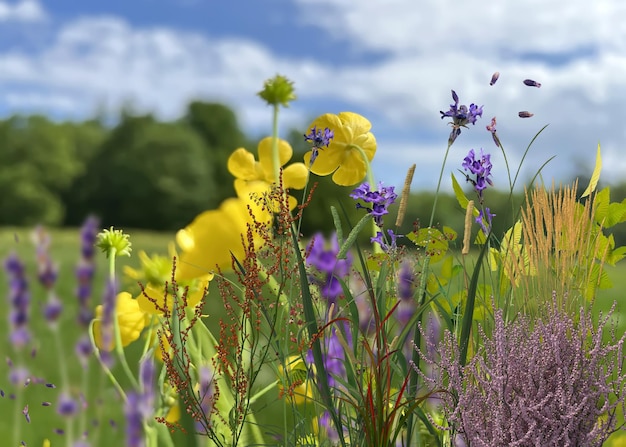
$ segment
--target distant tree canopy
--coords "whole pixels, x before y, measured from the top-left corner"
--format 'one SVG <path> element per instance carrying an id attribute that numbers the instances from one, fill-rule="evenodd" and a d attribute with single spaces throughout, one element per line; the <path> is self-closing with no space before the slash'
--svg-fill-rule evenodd
<path id="1" fill-rule="evenodd" d="M 56 122 L 39 115 L 27 116 L 15 115 L 0 121 L 0 225 L 79 225 L 88 213 L 98 214 L 103 220 L 103 226 L 111 225 L 160 230 L 175 230 L 184 226 L 200 212 L 217 207 L 224 199 L 234 195 L 233 178 L 226 168 L 227 159 L 236 148 L 243 147 L 255 153 L 257 144 L 243 133 L 233 110 L 222 104 L 195 101 L 190 103 L 182 119 L 163 123 L 150 115 L 138 116 L 123 111 L 116 126 L 108 126 L 97 120 L 78 122 Z M 329 206 L 338 210 L 347 231 L 347 221 L 353 224 L 363 215 L 363 210 L 357 210 L 348 195 L 352 189 L 335 185 L 329 178 L 312 175 L 308 191 L 315 185 L 315 190 L 305 211 L 301 229 L 306 236 L 318 231 L 329 234 L 334 228 Z M 489 207 L 498 216 L 493 222 L 495 234 L 503 234 L 522 201 L 521 193 L 513 196 L 496 191 L 487 191 Z M 404 223 L 397 232 L 404 235 L 416 226 L 427 226 L 434 198 L 433 191 L 412 193 Z M 438 226 L 446 225 L 462 232 L 464 215 L 453 196 L 442 194 L 439 200 L 434 222 Z M 300 161 L 310 145 L 305 143 L 301 129 L 289 131 L 286 138 L 295 150 L 292 161 Z M 611 187 L 612 201 L 623 200 L 626 196 L 626 183 Z M 617 226 L 614 232 L 617 244 L 626 244 L 626 231 Z M 393 225 L 396 216 L 392 213 L 385 221 Z M 302 200 L 300 191 L 292 191 L 293 195 Z"/>

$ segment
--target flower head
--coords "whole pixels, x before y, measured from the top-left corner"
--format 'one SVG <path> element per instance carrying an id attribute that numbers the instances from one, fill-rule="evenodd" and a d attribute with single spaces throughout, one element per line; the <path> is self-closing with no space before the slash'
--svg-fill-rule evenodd
<path id="1" fill-rule="evenodd" d="M 354 189 L 349 196 L 356 200 L 361 200 L 367 203 L 371 204 L 371 208 L 357 203 L 356 207 L 365 209 L 374 216 L 374 221 L 379 227 L 383 227 L 383 216 L 388 213 L 388 206 L 394 203 L 397 196 L 393 186 L 385 187 L 382 182 L 379 181 L 378 190 L 370 190 L 370 186 L 368 182 L 363 182 L 358 188 Z"/>
<path id="2" fill-rule="evenodd" d="M 387 238 L 381 230 L 377 232 L 376 236 L 370 238 L 371 243 L 378 243 L 383 251 L 383 252 L 387 253 L 393 251 L 397 249 L 397 239 L 404 236 L 395 233 L 392 229 L 387 229 Z"/>
<path id="3" fill-rule="evenodd" d="M 340 249 L 336 234 L 332 237 L 328 245 L 323 237 L 320 233 L 316 233 L 313 237 L 306 259 L 306 264 L 317 270 L 317 274 L 312 274 L 310 277 L 311 283 L 319 285 L 321 296 L 328 301 L 328 305 L 336 304 L 338 297 L 343 294 L 343 289 L 341 283 L 349 274 L 352 263 L 352 257 L 349 252 L 345 259 L 337 259 L 337 255 Z"/>
<path id="4" fill-rule="evenodd" d="M 466 180 L 473 184 L 482 204 L 482 196 L 483 192 L 487 187 L 487 185 L 493 186 L 492 180 L 490 178 L 492 165 L 490 159 L 490 154 L 484 154 L 482 148 L 480 157 L 476 158 L 475 152 L 472 148 L 464 159 L 462 166 L 465 171 L 469 171 L 469 174 L 466 174 Z M 470 175 L 476 176 L 473 179 Z"/>
<path id="5" fill-rule="evenodd" d="M 492 224 L 492 220 L 496 215 L 491 213 L 489 207 L 484 208 L 479 211 L 479 216 L 476 217 L 476 221 L 480 226 L 486 237 L 491 230 Z"/>
<path id="6" fill-rule="evenodd" d="M 450 110 L 446 112 L 440 111 L 442 119 L 446 117 L 452 118 L 452 130 L 449 139 L 449 144 L 453 143 L 461 132 L 461 127 L 467 128 L 468 124 L 474 124 L 479 116 L 482 117 L 483 110 L 482 109 L 483 106 L 478 106 L 473 103 L 468 107 L 465 105 L 459 105 L 459 98 L 455 91 L 451 90 L 454 103 L 450 105 Z"/>
<path id="7" fill-rule="evenodd" d="M 326 114 L 316 118 L 309 127 L 317 129 L 332 129 L 334 135 L 327 148 L 317 153 L 316 163 L 310 163 L 313 156 L 313 150 L 306 153 L 304 157 L 305 163 L 313 173 L 322 176 L 333 174 L 332 179 L 337 185 L 348 186 L 356 184 L 364 179 L 369 169 L 369 164 L 372 160 L 376 152 L 376 139 L 370 131 L 371 123 L 361 115 L 351 112 L 342 112 L 337 115 L 333 114 Z"/>
<path id="8" fill-rule="evenodd" d="M 309 168 L 314 162 L 317 157 L 319 150 L 329 146 L 330 142 L 334 136 L 334 132 L 326 127 L 324 131 L 318 130 L 316 126 L 312 127 L 309 134 L 304 134 L 305 141 L 313 144 L 311 156 L 309 162 Z"/>
<path id="9" fill-rule="evenodd" d="M 486 129 L 491 133 L 492 137 L 493 140 L 497 147 L 502 147 L 498 135 L 497 137 L 496 122 L 496 117 L 493 117 L 490 124 L 486 126 Z"/>
<path id="10" fill-rule="evenodd" d="M 107 257 L 114 256 L 130 256 L 132 249 L 131 247 L 130 236 L 121 230 L 115 230 L 112 226 L 110 229 L 106 229 L 100 232 L 97 236 L 96 246 L 100 248 L 105 253 Z"/>
<path id="11" fill-rule="evenodd" d="M 295 90 L 293 86 L 293 82 L 281 75 L 276 75 L 275 77 L 265 81 L 263 90 L 262 90 L 257 94 L 270 105 L 288 107 L 290 102 L 296 99 Z"/>
<path id="12" fill-rule="evenodd" d="M 25 266 L 17 255 L 13 253 L 5 260 L 4 267 L 6 272 L 9 285 L 9 305 L 11 309 L 9 318 L 11 327 L 10 340 L 14 347 L 21 348 L 29 342 L 31 337 L 28 328 L 30 301 L 30 294 L 28 290 L 28 283 L 25 274 Z"/>
<path id="13" fill-rule="evenodd" d="M 541 87 L 541 83 L 539 83 L 533 80 L 529 79 L 526 79 L 522 82 L 527 86 L 535 87 L 539 88 Z"/>
<path id="14" fill-rule="evenodd" d="M 127 292 L 120 292 L 115 299 L 115 309 L 114 313 L 118 323 L 120 331 L 122 346 L 126 346 L 137 339 L 148 322 L 149 317 L 139 306 L 138 302 Z M 115 340 L 107 341 L 103 335 L 103 330 L 106 322 L 102 321 L 103 317 L 103 305 L 96 306 L 96 318 L 94 322 L 94 332 L 96 344 L 99 348 L 109 352 L 115 347 Z"/>

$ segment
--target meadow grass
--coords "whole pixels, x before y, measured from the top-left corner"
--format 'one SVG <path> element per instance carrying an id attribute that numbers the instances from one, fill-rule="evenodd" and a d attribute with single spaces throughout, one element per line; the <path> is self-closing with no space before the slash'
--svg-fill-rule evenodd
<path id="1" fill-rule="evenodd" d="M 57 350 L 50 331 L 41 314 L 41 309 L 46 298 L 43 288 L 33 281 L 29 284 L 32 302 L 30 326 L 34 334 L 37 352 L 34 357 L 25 352 L 22 359 L 15 358 L 8 341 L 7 323 L 0 325 L 0 336 L 3 357 L 11 356 L 14 362 L 21 362 L 29 368 L 33 376 L 42 377 L 45 381 L 60 384 L 59 363 L 65 362 L 76 367 L 70 371 L 71 388 L 84 389 L 85 383 L 74 353 L 74 344 L 84 330 L 75 321 L 77 303 L 74 293 L 76 285 L 74 269 L 79 256 L 80 243 L 78 230 L 74 228 L 50 230 L 52 239 L 50 250 L 51 257 L 59 266 L 59 275 L 56 290 L 64 305 L 60 325 L 64 351 L 61 355 Z M 23 402 L 30 405 L 31 424 L 26 424 L 16 402 L 9 398 L 8 369 L 6 362 L 0 362 L 0 386 L 7 394 L 0 402 L 0 439 L 12 439 L 15 419 L 14 414 L 21 420 L 21 437 L 30 445 L 40 446 L 45 438 L 50 438 L 52 445 L 65 445 L 66 438 L 56 434 L 53 430 L 64 427 L 64 420 L 56 414 L 54 407 L 42 407 L 40 402 L 49 401 L 54 402 L 59 393 L 59 389 L 50 389 L 40 386 L 29 386 L 24 391 Z M 87 379 L 88 399 L 83 430 L 94 430 L 98 424 L 100 435 L 98 445 L 124 445 L 124 418 L 121 401 L 96 362 L 92 358 Z M 622 262 L 615 267 L 606 266 L 613 288 L 599 291 L 595 309 L 596 313 L 609 310 L 615 300 L 619 304 L 614 316 L 619 334 L 626 331 L 626 302 L 623 294 L 626 289 L 626 263 Z M 30 238 L 31 228 L 0 228 L 0 258 L 4 260 L 10 252 L 16 252 L 26 264 L 29 278 L 34 279 L 36 275 L 35 250 Z M 122 265 L 139 266 L 138 252 L 144 250 L 150 254 L 154 253 L 167 254 L 168 243 L 173 239 L 173 233 L 162 233 L 139 230 L 128 230 L 133 244 L 133 257 L 119 259 L 118 273 L 121 279 Z M 107 262 L 103 254 L 97 254 L 97 269 L 92 298 L 93 307 L 100 303 L 102 295 Z M 270 395 L 259 411 L 261 424 L 275 422 L 282 405 L 271 405 L 279 399 L 274 395 Z M 209 299 L 206 310 L 216 323 L 223 311 L 221 301 L 216 293 L 215 300 Z M 131 345 L 128 349 L 130 359 L 138 359 L 139 347 Z M 6 305 L 0 307 L 0 317 L 5 323 L 8 318 Z M 3 273 L 0 277 L 0 286 L 6 295 L 7 287 L 6 278 Z M 185 437 L 179 437 L 176 445 L 185 445 Z M 122 288 L 129 285 L 128 281 L 121 280 Z M 606 445 L 620 445 L 609 440 Z"/>

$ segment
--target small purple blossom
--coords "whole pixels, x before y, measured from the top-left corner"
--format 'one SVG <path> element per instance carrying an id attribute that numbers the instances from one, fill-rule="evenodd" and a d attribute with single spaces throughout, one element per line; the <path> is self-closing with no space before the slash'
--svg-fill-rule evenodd
<path id="1" fill-rule="evenodd" d="M 199 432 L 209 433 L 212 428 L 211 416 L 213 413 L 215 402 L 215 394 L 216 390 L 215 385 L 215 375 L 213 369 L 205 364 L 199 367 L 198 378 L 198 385 L 199 383 L 198 397 L 204 418 L 196 422 L 196 427 Z"/>
<path id="2" fill-rule="evenodd" d="M 141 409 L 142 397 L 139 393 L 131 392 L 127 394 L 127 400 L 125 405 L 126 427 L 126 447 L 145 447 L 143 428 L 143 415 Z"/>
<path id="3" fill-rule="evenodd" d="M 56 410 L 59 415 L 66 417 L 71 417 L 75 415 L 78 409 L 78 403 L 68 395 L 64 393 L 60 397 L 57 406 Z"/>
<path id="4" fill-rule="evenodd" d="M 529 79 L 526 79 L 522 82 L 527 86 L 540 88 L 541 87 L 541 83 L 539 83 L 533 80 Z"/>
<path id="5" fill-rule="evenodd" d="M 319 287 L 321 296 L 327 300 L 329 308 L 332 303 L 336 305 L 338 297 L 343 294 L 341 281 L 346 279 L 349 274 L 352 263 L 352 257 L 349 252 L 345 259 L 337 259 L 337 255 L 340 249 L 336 234 L 332 236 L 330 242 L 330 247 L 327 248 L 327 244 L 321 233 L 318 233 L 313 236 L 307 256 L 306 263 L 318 271 L 319 275 L 311 274 L 309 278 L 312 284 L 316 284 Z"/>
<path id="6" fill-rule="evenodd" d="M 51 260 L 49 253 L 49 249 L 51 238 L 49 234 L 43 226 L 38 226 L 34 231 L 32 237 L 36 250 L 36 258 L 38 269 L 38 280 L 46 290 L 52 290 L 57 279 L 58 275 L 58 269 Z"/>
<path id="7" fill-rule="evenodd" d="M 492 225 L 492 220 L 496 215 L 491 213 L 489 207 L 480 210 L 478 215 L 475 220 L 477 224 L 479 224 L 486 237 L 490 233 Z"/>
<path id="8" fill-rule="evenodd" d="M 360 186 L 353 190 L 349 196 L 355 200 L 361 200 L 366 203 L 371 204 L 371 208 L 358 203 L 356 205 L 357 209 L 360 208 L 364 209 L 374 216 L 374 221 L 379 227 L 383 227 L 383 216 L 388 213 L 388 207 L 395 202 L 397 195 L 394 191 L 394 186 L 385 187 L 381 181 L 378 185 L 378 190 L 370 190 L 370 186 L 368 182 L 364 182 Z"/>
<path id="9" fill-rule="evenodd" d="M 490 124 L 486 126 L 487 131 L 491 133 L 493 140 L 497 147 L 503 148 L 502 147 L 502 146 L 498 136 L 496 132 L 497 132 L 496 127 L 496 117 L 493 117 Z"/>
<path id="10" fill-rule="evenodd" d="M 396 318 L 401 325 L 404 326 L 411 320 L 417 308 L 417 304 L 414 298 L 415 282 L 415 274 L 411 265 L 408 261 L 404 261 L 401 265 L 398 275 L 397 288 L 398 305 L 395 313 Z"/>
<path id="11" fill-rule="evenodd" d="M 386 230 L 388 236 L 386 238 L 383 232 L 379 231 L 377 232 L 376 236 L 370 238 L 371 243 L 378 243 L 382 250 L 386 253 L 393 251 L 397 249 L 397 240 L 399 237 L 403 237 L 403 235 L 394 234 L 396 233 L 391 229 Z"/>
<path id="12" fill-rule="evenodd" d="M 8 297 L 11 310 L 9 313 L 9 320 L 11 331 L 10 336 L 10 340 L 13 346 L 18 349 L 26 345 L 30 340 L 30 333 L 27 326 L 29 318 L 30 296 L 28 289 L 28 283 L 25 274 L 25 266 L 14 252 L 5 260 L 4 267 L 6 272 L 9 285 L 9 292 Z"/>
<path id="13" fill-rule="evenodd" d="M 469 171 L 471 175 L 475 175 L 475 178 L 471 178 L 469 174 L 466 174 L 466 181 L 472 183 L 482 204 L 483 197 L 482 196 L 483 192 L 487 187 L 487 185 L 493 186 L 492 180 L 490 178 L 492 165 L 490 159 L 490 154 L 484 154 L 481 147 L 481 154 L 479 158 L 477 158 L 473 149 L 470 150 L 468 154 L 464 159 L 462 166 L 465 171 Z"/>
<path id="14" fill-rule="evenodd" d="M 446 117 L 452 118 L 452 130 L 450 135 L 448 144 L 451 145 L 461 133 L 461 127 L 467 128 L 468 124 L 474 124 L 479 116 L 482 117 L 483 109 L 482 111 L 483 106 L 480 107 L 473 103 L 468 107 L 465 105 L 459 105 L 459 98 L 455 91 L 451 90 L 454 103 L 450 105 L 450 110 L 446 112 L 440 111 L 442 119 Z"/>
<path id="15" fill-rule="evenodd" d="M 312 165 L 317 157 L 319 150 L 329 146 L 330 142 L 334 137 L 334 132 L 328 128 L 326 128 L 322 131 L 323 130 L 318 130 L 316 126 L 311 129 L 309 134 L 304 134 L 305 141 L 313 144 L 311 157 L 308 165 Z"/>
<path id="16" fill-rule="evenodd" d="M 492 76 L 490 82 L 490 86 L 492 86 L 496 83 L 499 78 L 500 74 L 499 72 L 495 72 Z"/>

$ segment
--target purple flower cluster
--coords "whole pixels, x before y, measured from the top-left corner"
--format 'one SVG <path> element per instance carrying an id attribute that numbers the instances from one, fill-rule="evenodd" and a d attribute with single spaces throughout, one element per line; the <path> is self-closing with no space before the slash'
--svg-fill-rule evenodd
<path id="1" fill-rule="evenodd" d="M 201 433 L 209 434 L 212 428 L 211 417 L 214 410 L 215 398 L 216 398 L 215 375 L 213 369 L 208 366 L 201 366 L 198 373 L 199 391 L 198 399 L 205 419 L 196 422 L 196 428 L 200 434 Z"/>
<path id="2" fill-rule="evenodd" d="M 428 347 L 441 353 L 439 360 L 423 357 L 443 374 L 432 377 L 422 376 L 433 388 L 446 390 L 439 395 L 451 429 L 460 434 L 471 446 L 503 446 L 518 445 L 541 446 L 579 446 L 600 447 L 616 428 L 616 410 L 626 408 L 626 368 L 623 351 L 626 334 L 617 339 L 613 330 L 610 342 L 603 342 L 603 333 L 613 311 L 601 318 L 598 327 L 594 328 L 591 315 L 581 309 L 577 324 L 570 315 L 558 308 L 555 297 L 552 306 L 547 310 L 544 318 L 532 324 L 530 318 L 520 315 L 512 322 L 505 325 L 502 310 L 496 312 L 493 334 L 488 337 L 482 329 L 478 330 L 484 347 L 466 366 L 460 365 L 458 345 L 453 335 L 446 331 L 442 345 Z"/>
<path id="3" fill-rule="evenodd" d="M 95 263 L 94 259 L 96 238 L 99 231 L 100 223 L 99 219 L 93 216 L 89 216 L 86 220 L 83 225 L 80 232 L 81 248 L 81 257 L 76 268 L 75 273 L 78 284 L 76 291 L 76 295 L 79 303 L 78 322 L 81 326 L 87 327 L 93 318 L 93 313 L 91 309 L 90 302 L 93 281 L 95 270 Z"/>
<path id="4" fill-rule="evenodd" d="M 319 150 L 329 146 L 330 142 L 334 137 L 334 132 L 328 128 L 326 128 L 322 131 L 323 130 L 318 130 L 316 126 L 311 129 L 309 134 L 304 134 L 305 141 L 313 144 L 312 153 L 309 164 L 312 165 L 317 157 Z"/>
<path id="5" fill-rule="evenodd" d="M 448 144 L 451 145 L 461 133 L 461 127 L 467 128 L 468 123 L 474 125 L 478 117 L 482 117 L 483 109 L 482 111 L 483 106 L 478 106 L 473 103 L 469 106 L 463 105 L 459 105 L 459 98 L 455 91 L 451 90 L 454 103 L 450 105 L 450 110 L 446 112 L 440 111 L 442 119 L 446 117 L 452 118 L 452 130 L 449 139 Z"/>
<path id="6" fill-rule="evenodd" d="M 143 429 L 144 422 L 149 420 L 154 414 L 154 409 L 155 397 L 154 390 L 155 368 L 153 358 L 147 357 L 141 361 L 139 375 L 141 391 L 128 393 L 125 408 L 126 424 L 126 445 L 129 447 L 142 447 L 145 445 Z"/>
<path id="7" fill-rule="evenodd" d="M 31 336 L 28 327 L 30 300 L 30 295 L 28 289 L 28 283 L 25 274 L 25 266 L 14 252 L 5 261 L 4 265 L 9 285 L 9 292 L 8 297 L 11 310 L 9 314 L 9 324 L 11 329 L 10 340 L 14 347 L 18 349 L 26 345 L 30 340 Z"/>
<path id="8" fill-rule="evenodd" d="M 377 226 L 382 229 L 384 223 L 383 216 L 389 213 L 388 207 L 396 201 L 397 195 L 394 191 L 394 186 L 386 187 L 380 181 L 378 185 L 378 190 L 371 190 L 368 182 L 365 182 L 351 192 L 350 197 L 356 200 L 361 200 L 370 206 L 367 206 L 357 202 L 356 207 L 364 209 L 372 215 Z M 370 239 L 372 243 L 377 242 L 385 252 L 395 249 L 397 238 L 402 236 L 395 234 L 393 230 L 389 229 L 387 231 L 388 238 L 382 231 L 378 231 L 376 235 Z"/>
<path id="9" fill-rule="evenodd" d="M 486 237 L 491 230 L 492 224 L 492 220 L 496 215 L 490 212 L 490 207 L 486 207 L 480 210 L 479 215 L 475 218 L 476 223 L 478 223 L 482 230 Z"/>
<path id="10" fill-rule="evenodd" d="M 329 249 L 327 243 L 321 233 L 317 233 L 313 237 L 307 254 L 306 263 L 317 271 L 318 274 L 312 274 L 309 278 L 312 284 L 318 285 L 322 297 L 327 301 L 328 307 L 334 304 L 335 312 L 337 311 L 337 300 L 343 293 L 341 281 L 346 279 L 349 274 L 352 263 L 352 257 L 349 252 L 345 259 L 337 259 L 337 255 L 340 249 L 336 234 L 332 236 Z"/>
<path id="11" fill-rule="evenodd" d="M 469 171 L 471 173 L 466 175 L 466 180 L 471 183 L 472 183 L 478 195 L 481 205 L 483 202 L 483 192 L 487 187 L 487 185 L 493 186 L 492 180 L 490 178 L 492 165 L 490 159 L 490 154 L 484 154 L 481 148 L 480 158 L 477 158 L 473 149 L 472 148 L 464 159 L 462 166 L 465 171 Z M 474 178 L 470 178 L 470 174 L 475 176 Z"/>
<path id="12" fill-rule="evenodd" d="M 401 266 L 398 276 L 397 289 L 397 293 L 399 302 L 396 311 L 396 318 L 401 325 L 404 326 L 411 320 L 417 308 L 417 304 L 414 298 L 415 282 L 415 274 L 411 265 L 408 261 L 404 261 Z"/>

